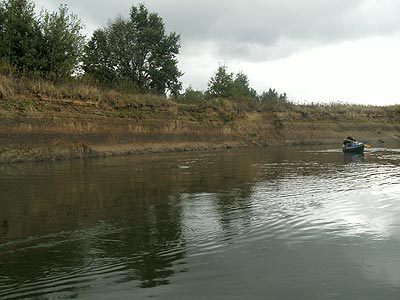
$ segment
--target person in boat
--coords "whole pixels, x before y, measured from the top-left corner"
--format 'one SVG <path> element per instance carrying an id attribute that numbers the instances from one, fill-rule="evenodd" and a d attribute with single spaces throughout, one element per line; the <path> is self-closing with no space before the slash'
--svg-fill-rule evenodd
<path id="1" fill-rule="evenodd" d="M 352 145 L 352 144 L 357 142 L 356 141 L 352 136 L 353 135 L 349 135 L 345 140 L 344 138 L 343 145 L 348 147 Z"/>

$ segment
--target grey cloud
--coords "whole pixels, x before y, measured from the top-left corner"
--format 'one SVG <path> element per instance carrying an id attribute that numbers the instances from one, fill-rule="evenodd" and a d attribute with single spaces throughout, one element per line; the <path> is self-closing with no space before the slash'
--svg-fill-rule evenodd
<path id="1" fill-rule="evenodd" d="M 312 46 L 357 39 L 373 36 L 386 36 L 400 31 L 400 24 L 397 17 L 400 13 L 400 1 L 396 0 L 266 0 L 193 0 L 155 0 L 139 1 L 117 0 L 110 1 L 104 0 L 91 1 L 73 0 L 62 1 L 69 5 L 71 11 L 77 14 L 82 20 L 101 27 L 109 21 L 119 15 L 128 16 L 130 5 L 144 2 L 150 10 L 158 13 L 164 20 L 168 30 L 181 34 L 182 43 L 192 49 L 198 44 L 208 43 L 213 44 L 214 55 L 219 59 L 238 59 L 251 61 L 264 60 L 285 56 Z M 53 6 L 59 5 L 60 1 L 51 1 Z M 36 0 L 38 4 L 47 0 Z"/>
<path id="2" fill-rule="evenodd" d="M 286 55 L 313 45 L 319 45 L 380 35 L 389 35 L 399 31 L 400 27 L 397 17 L 400 13 L 400 2 L 395 0 L 324 0 L 268 0 L 264 1 L 256 0 L 242 1 L 238 0 L 222 1 L 187 1 L 183 4 L 177 0 L 153 0 L 148 2 L 148 6 L 158 12 L 168 24 L 171 29 L 181 33 L 183 39 L 188 43 L 200 43 L 205 40 L 214 42 L 219 50 L 215 54 L 221 57 L 238 58 L 250 60 L 264 60 Z M 280 51 L 276 48 L 281 47 L 283 40 L 292 49 L 287 47 Z"/>
<path id="3" fill-rule="evenodd" d="M 34 0 L 36 8 L 39 9 L 43 7 L 52 10 L 56 10 L 60 4 L 67 4 L 70 12 L 77 14 L 80 19 L 86 24 L 88 23 L 92 24 L 94 28 L 89 28 L 92 29 L 100 28 L 106 25 L 109 21 L 115 19 L 118 15 L 128 16 L 130 8 L 134 3 L 129 0 L 115 0 L 111 1 L 105 0 L 66 0 Z M 87 32 L 91 34 L 91 31 Z"/>

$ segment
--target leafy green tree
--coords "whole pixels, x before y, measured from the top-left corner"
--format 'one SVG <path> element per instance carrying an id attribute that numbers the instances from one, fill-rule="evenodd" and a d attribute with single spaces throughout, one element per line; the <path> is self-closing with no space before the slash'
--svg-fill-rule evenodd
<path id="1" fill-rule="evenodd" d="M 283 102 L 287 102 L 287 97 L 286 93 L 280 94 L 274 89 L 270 88 L 269 89 L 268 91 L 264 91 L 259 97 L 259 101 L 263 103 L 272 103 Z"/>
<path id="2" fill-rule="evenodd" d="M 15 68 L 18 74 L 27 73 L 39 72 L 43 75 L 59 78 L 67 77 L 76 72 L 83 49 L 84 41 L 84 37 L 80 32 L 83 26 L 80 20 L 73 14 L 69 14 L 67 6 L 60 6 L 59 11 L 51 13 L 47 11 L 42 12 L 39 18 L 34 14 L 34 3 L 29 0 L 8 0 L 0 3 L 0 60 Z"/>
<path id="3" fill-rule="evenodd" d="M 0 60 L 7 63 L 16 68 L 17 72 L 20 73 L 23 71 L 34 71 L 38 66 L 38 43 L 40 35 L 40 32 L 38 24 L 34 11 L 34 3 L 28 0 L 11 0 L 7 1 L 3 1 L 0 5 Z"/>
<path id="4" fill-rule="evenodd" d="M 112 56 L 111 46 L 109 46 L 109 42 L 107 36 L 107 32 L 104 30 L 95 30 L 91 38 L 88 43 L 85 47 L 84 59 L 84 69 L 86 73 L 85 75 L 95 78 L 98 81 L 104 84 L 112 85 L 116 82 L 117 78 L 117 70 L 113 68 L 113 60 L 116 58 Z"/>
<path id="5" fill-rule="evenodd" d="M 81 31 L 84 27 L 80 19 L 74 14 L 69 14 L 67 5 L 60 5 L 58 12 L 52 12 L 44 11 L 41 15 L 40 25 L 42 33 L 40 46 L 41 70 L 42 72 L 51 78 L 65 78 L 72 75 L 78 71 L 85 40 L 85 38 Z"/>
<path id="6" fill-rule="evenodd" d="M 5 4 L 2 2 L 0 2 L 0 37 L 4 37 L 3 36 L 5 32 L 5 27 L 6 13 Z M 0 47 L 1 50 L 3 46 L 4 48 L 4 45 L 1 45 Z"/>
<path id="7" fill-rule="evenodd" d="M 227 67 L 224 65 L 218 67 L 217 71 L 213 75 L 208 83 L 208 87 L 206 93 L 208 97 L 213 98 L 220 97 L 224 98 L 228 98 L 232 97 L 232 90 L 234 82 L 233 73 L 228 73 Z"/>
<path id="8" fill-rule="evenodd" d="M 111 80 L 115 83 L 127 80 L 140 90 L 151 91 L 162 94 L 168 91 L 176 95 L 182 87 L 179 78 L 182 74 L 177 67 L 177 57 L 180 47 L 180 36 L 174 32 L 166 35 L 164 22 L 158 14 L 149 12 L 144 5 L 140 4 L 131 8 L 129 19 L 118 18 L 106 28 L 95 31 L 85 50 L 84 70 L 98 81 Z"/>
<path id="9" fill-rule="evenodd" d="M 235 74 L 228 72 L 227 68 L 224 64 L 223 66 L 219 66 L 217 70 L 211 78 L 208 84 L 208 88 L 206 93 L 209 98 L 214 98 L 219 97 L 242 101 L 245 100 L 257 100 L 257 93 L 254 89 L 250 87 L 248 77 L 241 71 Z"/>
<path id="10" fill-rule="evenodd" d="M 199 103 L 204 101 L 205 100 L 205 96 L 203 92 L 201 91 L 195 90 L 190 86 L 189 86 L 179 98 L 180 101 L 188 103 Z"/>
<path id="11" fill-rule="evenodd" d="M 234 99 L 239 99 L 256 100 L 257 98 L 257 93 L 254 89 L 249 86 L 249 81 L 247 76 L 242 72 L 240 72 L 235 75 L 235 79 L 234 79 L 231 92 Z"/>

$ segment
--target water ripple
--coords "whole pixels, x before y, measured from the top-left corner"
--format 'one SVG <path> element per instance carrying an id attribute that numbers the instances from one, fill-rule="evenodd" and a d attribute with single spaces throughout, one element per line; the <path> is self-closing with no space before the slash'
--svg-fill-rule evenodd
<path id="1" fill-rule="evenodd" d="M 140 183 L 131 178 L 110 200 L 102 198 L 97 204 L 111 210 L 109 204 L 118 205 L 122 195 L 126 195 L 123 210 L 116 217 L 74 230 L 15 239 L 0 245 L 0 299 L 6 299 L 74 298 L 104 287 L 119 287 L 125 283 L 130 285 L 128 291 L 164 285 L 180 280 L 179 288 L 188 283 L 180 273 L 196 272 L 195 279 L 222 278 L 227 275 L 226 266 L 234 265 L 245 271 L 253 261 L 253 269 L 262 269 L 258 276 L 262 276 L 270 269 L 279 272 L 281 265 L 293 257 L 286 257 L 274 265 L 276 257 L 293 249 L 303 249 L 296 262 L 302 267 L 310 249 L 318 249 L 312 253 L 323 256 L 318 263 L 337 265 L 337 261 L 324 257 L 318 246 L 342 250 L 349 245 L 353 248 L 382 245 L 389 241 L 400 241 L 400 168 L 398 164 L 398 151 L 375 149 L 369 154 L 372 161 L 345 161 L 338 150 L 329 151 L 328 161 L 316 159 L 315 155 L 324 156 L 326 152 L 306 151 L 307 160 L 295 157 L 270 159 L 266 157 L 246 163 L 245 167 L 234 169 L 235 159 L 227 158 L 225 170 L 213 169 L 214 175 L 207 168 L 218 165 L 217 160 L 181 158 L 169 163 L 177 173 L 170 174 L 158 165 L 157 170 L 169 177 L 162 185 L 142 185 L 144 176 L 140 175 Z M 382 276 L 378 267 L 384 264 L 354 259 L 351 268 L 361 274 L 366 269 L 369 277 Z M 396 287 L 398 271 L 388 268 L 392 277 L 391 284 Z M 217 270 L 211 271 L 219 261 L 230 261 Z M 292 276 L 300 282 L 306 266 L 299 271 L 300 277 Z M 310 282 L 314 283 L 319 275 L 311 275 Z M 207 164 L 206 171 L 201 170 L 201 164 Z M 182 174 L 182 169 L 190 169 L 190 173 Z M 285 272 L 276 277 L 288 278 Z M 389 256 L 392 264 L 396 255 Z M 138 197 L 146 197 L 142 202 Z M 136 185 L 141 187 L 134 191 Z"/>

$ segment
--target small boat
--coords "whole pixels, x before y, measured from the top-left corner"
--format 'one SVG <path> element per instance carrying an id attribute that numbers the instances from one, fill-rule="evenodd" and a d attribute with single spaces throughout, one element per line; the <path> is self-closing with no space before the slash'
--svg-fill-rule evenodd
<path id="1" fill-rule="evenodd" d="M 351 153 L 362 154 L 364 150 L 365 145 L 362 143 L 349 143 L 347 144 L 342 146 L 342 149 L 344 153 Z"/>

